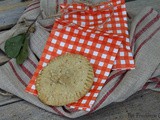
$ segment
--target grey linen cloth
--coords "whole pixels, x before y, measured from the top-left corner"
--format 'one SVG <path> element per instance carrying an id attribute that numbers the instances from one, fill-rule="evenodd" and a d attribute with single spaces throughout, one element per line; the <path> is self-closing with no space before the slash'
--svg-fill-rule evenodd
<path id="1" fill-rule="evenodd" d="M 141 0 L 141 2 L 132 2 L 127 4 L 128 9 L 127 9 L 130 16 L 129 21 L 130 41 L 132 45 L 132 51 L 134 55 L 135 60 L 136 68 L 135 70 L 121 71 L 112 71 L 109 77 L 107 82 L 100 93 L 92 109 L 89 113 L 93 112 L 113 102 L 120 102 L 126 99 L 133 94 L 138 91 L 142 89 L 150 89 L 160 91 L 160 18 L 159 13 L 151 7 L 147 7 L 142 10 L 139 10 L 147 4 L 153 5 L 160 4 L 160 1 L 156 0 L 151 1 L 149 0 Z M 36 17 L 41 10 L 43 10 L 43 15 L 39 18 L 35 24 L 36 31 L 30 35 L 30 43 L 29 56 L 27 60 L 20 66 L 16 64 L 15 59 L 11 59 L 5 64 L 0 67 L 0 88 L 13 94 L 41 108 L 59 115 L 65 116 L 71 118 L 75 118 L 83 115 L 88 114 L 88 112 L 82 111 L 75 111 L 66 107 L 67 106 L 59 107 L 47 106 L 40 102 L 37 97 L 31 94 L 25 92 L 25 88 L 33 74 L 38 62 L 36 57 L 40 58 L 46 41 L 50 31 L 54 22 L 54 18 L 49 18 L 59 10 L 58 4 L 68 1 L 62 0 L 57 1 L 53 0 L 42 0 L 40 1 L 33 1 L 33 4 L 29 6 L 19 20 L 20 22 L 25 18 L 28 24 Z M 17 25 L 10 30 L 9 30 L 0 34 L 0 47 L 3 51 L 5 42 L 14 32 L 14 35 L 24 32 L 26 29 L 26 25 Z M 137 6 L 137 11 L 135 12 L 133 7 Z M 70 0 L 67 2 L 71 2 Z"/>

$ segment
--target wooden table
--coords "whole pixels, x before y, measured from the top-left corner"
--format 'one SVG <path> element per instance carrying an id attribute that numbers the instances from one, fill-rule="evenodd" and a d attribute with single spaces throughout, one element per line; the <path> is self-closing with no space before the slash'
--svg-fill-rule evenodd
<path id="1" fill-rule="evenodd" d="M 75 119 L 76 120 L 156 120 L 160 119 L 160 93 L 151 91 L 147 90 L 149 91 L 142 91 L 135 94 L 123 102 L 119 103 L 114 103 L 92 114 Z M 39 108 L 17 97 L 13 95 L 10 95 L 6 96 L 0 95 L 0 120 L 68 120 L 68 118 L 64 118 L 55 115 Z M 30 2 L 30 1 L 22 3 L 18 0 L 0 0 L 0 24 L 3 23 L 0 27 L 1 32 L 3 30 L 8 29 L 14 25 L 22 13 L 23 11 Z M 0 65 L 4 64 L 8 59 L 0 50 Z M 8 19 L 9 14 L 10 15 L 15 16 L 11 19 Z M 13 6 L 9 7 L 12 3 Z M 12 11 L 13 12 L 8 12 L 8 11 Z"/>

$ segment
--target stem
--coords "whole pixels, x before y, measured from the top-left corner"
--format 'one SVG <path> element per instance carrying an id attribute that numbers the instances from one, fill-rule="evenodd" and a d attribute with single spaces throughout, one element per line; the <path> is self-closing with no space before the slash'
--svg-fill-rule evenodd
<path id="1" fill-rule="evenodd" d="M 32 25 L 31 23 L 27 30 L 26 34 L 28 34 L 29 31 L 32 26 L 37 20 L 40 15 L 41 15 L 42 11 L 40 11 L 40 12 L 36 18 L 33 22 Z"/>

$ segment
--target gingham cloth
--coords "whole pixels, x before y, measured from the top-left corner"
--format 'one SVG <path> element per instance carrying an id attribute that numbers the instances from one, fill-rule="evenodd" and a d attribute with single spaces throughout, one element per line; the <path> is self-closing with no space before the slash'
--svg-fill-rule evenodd
<path id="1" fill-rule="evenodd" d="M 95 8 L 89 7 L 87 7 L 83 4 L 61 4 L 61 11 L 66 13 L 61 18 L 70 22 L 68 23 L 74 23 L 80 25 L 84 27 L 88 27 L 92 29 L 96 29 L 98 28 L 101 30 L 107 32 L 105 33 L 113 34 L 121 36 L 125 36 L 124 37 L 125 40 L 123 40 L 115 60 L 114 63 L 114 65 L 112 69 L 115 70 L 119 69 L 121 70 L 130 69 L 134 69 L 135 67 L 132 53 L 130 47 L 129 37 L 128 33 L 127 16 L 125 1 L 126 0 L 109 0 L 111 1 L 103 2 L 99 5 L 94 7 Z"/>
<path id="2" fill-rule="evenodd" d="M 80 54 L 88 58 L 88 59 L 93 66 L 95 76 L 93 85 L 89 93 L 88 93 L 82 98 L 77 102 L 70 105 L 68 105 L 72 108 L 82 110 L 90 111 L 91 106 L 93 105 L 99 93 L 106 81 L 108 76 L 109 76 L 111 70 L 116 56 L 122 40 L 123 40 L 123 37 L 120 37 L 116 35 L 111 35 L 104 32 L 102 32 L 98 30 L 94 30 L 87 28 L 79 26 L 75 24 L 68 25 L 68 21 L 64 21 L 60 19 L 57 19 L 54 24 L 53 28 L 48 39 L 41 58 L 35 73 L 34 74 L 26 90 L 31 93 L 36 94 L 37 94 L 37 92 L 35 88 L 35 81 L 39 73 L 47 64 L 52 59 L 60 55 L 64 54 L 68 52 L 69 53 Z M 57 30 L 57 26 L 66 26 L 68 27 L 58 28 Z"/>
<path id="3" fill-rule="evenodd" d="M 107 32 L 106 31 L 105 23 L 100 30 L 96 28 L 105 22 L 107 18 L 106 15 L 114 13 L 113 8 L 112 10 L 108 9 L 108 2 L 105 2 L 97 7 L 88 7 L 88 9 L 85 9 L 86 5 L 82 4 L 76 4 L 66 5 L 68 10 L 62 9 L 69 13 L 61 17 L 61 19 L 57 19 L 54 25 L 44 50 L 38 66 L 26 90 L 27 91 L 36 95 L 37 93 L 35 86 L 35 82 L 38 75 L 44 66 L 45 67 L 50 60 L 59 55 L 63 54 L 67 52 L 72 53 L 81 54 L 87 57 L 93 65 L 95 73 L 94 83 L 89 93 L 88 93 L 82 98 L 75 103 L 68 105 L 71 108 L 82 110 L 90 111 L 90 110 L 96 99 L 99 93 L 106 81 L 114 64 L 115 66 L 119 66 L 118 70 L 119 69 L 126 69 L 134 67 L 134 62 L 132 56 L 129 45 L 128 47 L 129 52 L 122 48 L 123 52 L 119 52 L 121 57 L 115 63 L 115 58 L 120 56 L 117 55 L 119 49 L 122 41 L 126 41 L 128 32 L 126 28 L 124 27 L 126 23 L 126 10 L 120 10 L 124 16 L 122 18 L 119 16 L 109 20 L 111 25 L 117 24 L 121 24 L 122 27 L 118 29 L 114 29 L 114 31 L 125 31 L 126 35 L 122 36 L 124 33 L 119 35 Z M 113 5 L 123 5 L 119 8 L 125 8 L 123 4 L 119 4 L 122 2 L 112 2 Z M 119 19 L 121 22 L 114 23 L 113 19 Z M 74 12 L 74 7 L 78 11 L 78 8 L 80 12 Z M 76 14 L 69 14 L 72 12 Z M 114 16 L 110 16 L 111 18 Z M 72 18 L 77 18 L 75 19 Z M 129 39 L 128 42 L 129 44 Z"/>
<path id="4" fill-rule="evenodd" d="M 71 108 L 82 110 L 90 111 L 90 110 L 96 99 L 100 91 L 107 80 L 107 78 L 109 75 L 112 68 L 119 49 L 121 44 L 121 42 L 126 40 L 126 37 L 115 34 L 108 33 L 106 32 L 106 28 L 98 30 L 99 29 L 94 29 L 92 28 L 94 27 L 90 26 L 91 21 L 94 24 L 92 24 L 95 28 L 106 21 L 107 17 L 101 17 L 106 15 L 111 14 L 109 10 L 108 12 L 108 2 L 104 2 L 103 5 L 98 6 L 98 8 L 94 7 L 95 8 L 89 8 L 83 12 L 83 11 L 79 13 L 82 16 L 77 16 L 77 11 L 75 16 L 75 14 L 70 14 L 69 8 L 80 8 L 81 10 L 85 9 L 86 6 L 83 4 L 75 4 L 69 5 L 67 11 L 65 12 L 69 12 L 69 15 L 64 15 L 61 19 L 57 19 L 54 25 L 50 35 L 48 39 L 44 50 L 38 66 L 27 88 L 26 87 L 26 91 L 34 94 L 37 95 L 37 92 L 35 86 L 35 82 L 38 75 L 41 70 L 46 66 L 49 61 L 59 55 L 63 54 L 67 52 L 72 53 L 81 54 L 85 56 L 89 59 L 91 64 L 93 64 L 93 66 L 95 73 L 94 83 L 89 93 L 88 93 L 82 98 L 75 103 L 68 105 Z M 118 66 L 127 67 L 128 64 L 134 67 L 134 63 L 133 58 L 131 52 L 130 54 L 126 56 L 125 55 L 123 51 L 123 58 L 124 56 L 125 60 L 119 60 L 120 64 L 115 65 Z M 79 20 L 65 19 L 70 17 L 69 16 L 73 16 L 73 18 L 80 18 L 79 22 L 80 21 L 84 19 L 85 23 L 89 25 L 87 26 L 83 26 L 83 24 L 77 24 Z M 123 24 L 127 24 L 122 21 L 127 19 L 123 19 L 126 17 L 126 10 L 124 16 L 121 21 L 123 26 Z M 118 16 L 114 18 L 116 19 L 117 18 L 122 19 L 120 18 L 122 17 Z M 128 56 L 132 59 L 127 60 Z M 123 31 L 125 31 L 123 27 L 122 32 Z M 122 51 L 120 54 L 122 57 Z M 122 7 L 123 9 L 123 4 L 120 8 Z M 104 8 L 102 9 L 98 10 L 100 8 Z M 114 26 L 114 21 L 113 23 L 111 22 Z M 104 7 L 105 4 L 107 7 Z M 115 3 L 111 4 L 115 5 Z M 122 13 L 125 11 L 121 11 Z M 126 61 L 128 61 L 127 65 Z M 96 11 L 94 10 L 97 9 Z M 107 14 L 106 12 L 107 9 Z M 89 22 L 86 21 L 88 20 Z M 116 30 L 117 31 L 120 29 Z M 126 30 L 128 33 L 127 29 Z M 117 63 L 118 59 L 116 62 Z"/>

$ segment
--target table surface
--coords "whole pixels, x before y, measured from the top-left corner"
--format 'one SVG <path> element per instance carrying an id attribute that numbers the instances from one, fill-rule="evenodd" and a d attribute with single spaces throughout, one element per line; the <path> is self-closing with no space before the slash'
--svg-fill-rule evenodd
<path id="1" fill-rule="evenodd" d="M 105 107 L 105 108 L 98 110 L 98 111 L 86 116 L 81 117 L 74 120 L 128 120 L 156 120 L 160 119 L 160 95 L 158 92 L 154 92 L 149 90 L 146 91 L 142 91 L 135 94 L 123 102 L 119 103 L 114 103 Z M 53 114 L 39 108 L 19 98 L 13 95 L 10 95 L 6 96 L 0 95 L 0 120 L 53 120 L 68 120 L 68 118 L 63 118 L 59 116 Z M 23 12 L 23 11 L 30 2 L 31 1 L 20 3 L 20 0 L 0 0 L 0 31 L 8 29 L 14 25 L 20 16 Z M 0 51 L 0 65 L 4 64 L 8 59 L 3 53 L 4 52 Z M 14 16 L 12 19 L 8 19 L 5 15 L 9 16 L 10 15 Z M 12 8 L 8 6 L 12 4 Z M 130 1 L 132 0 L 128 0 L 126 1 Z"/>

